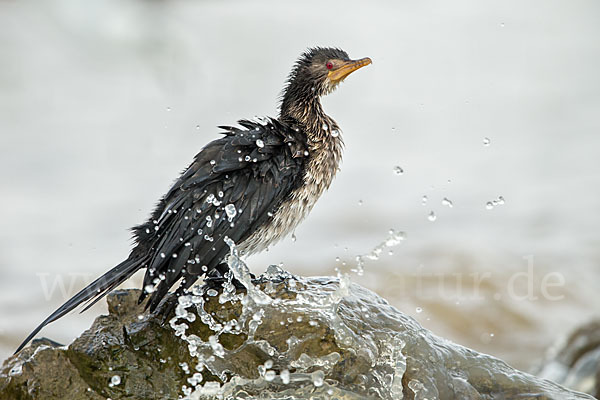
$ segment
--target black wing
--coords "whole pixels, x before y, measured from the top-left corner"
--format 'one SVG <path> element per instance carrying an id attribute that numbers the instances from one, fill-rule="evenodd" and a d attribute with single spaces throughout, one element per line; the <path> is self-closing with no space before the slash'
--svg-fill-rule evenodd
<path id="1" fill-rule="evenodd" d="M 223 238 L 228 237 L 236 243 L 241 243 L 263 224 L 267 222 L 279 206 L 302 180 L 302 171 L 306 148 L 300 133 L 273 120 L 263 124 L 247 121 L 238 122 L 245 128 L 223 127 L 226 137 L 212 142 L 203 149 L 159 204 L 150 221 L 143 225 L 135 228 L 135 235 L 143 253 L 152 254 L 144 280 L 144 288 L 150 286 L 153 290 L 149 304 L 152 311 L 168 291 L 181 278 L 185 279 L 184 287 L 189 287 L 200 275 L 214 272 L 230 250 Z"/>
<path id="2" fill-rule="evenodd" d="M 261 123 L 243 120 L 238 123 L 244 128 L 222 127 L 226 136 L 207 144 L 156 207 L 149 221 L 133 229 L 136 244 L 129 258 L 109 271 L 71 298 L 38 326 L 19 347 L 16 352 L 20 351 L 44 326 L 62 317 L 83 302 L 89 302 L 84 311 L 141 268 L 147 268 L 141 300 L 150 292 L 149 308 L 153 311 L 171 287 L 180 279 L 184 279 L 183 287 L 190 287 L 201 275 L 215 273 L 230 249 L 223 239 L 227 236 L 236 243 L 241 243 L 270 218 L 289 193 L 302 182 L 304 159 L 307 154 L 306 139 L 302 132 L 270 119 Z"/>

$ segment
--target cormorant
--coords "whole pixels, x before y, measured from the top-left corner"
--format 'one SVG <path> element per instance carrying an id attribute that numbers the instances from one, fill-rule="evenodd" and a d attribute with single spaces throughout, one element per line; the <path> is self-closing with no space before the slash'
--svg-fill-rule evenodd
<path id="1" fill-rule="evenodd" d="M 371 63 L 370 57 L 352 61 L 342 49 L 316 47 L 303 53 L 293 67 L 282 93 L 279 118 L 268 118 L 254 121 L 242 120 L 237 123 L 242 127 L 220 126 L 225 136 L 207 144 L 159 202 L 148 221 L 132 229 L 135 243 L 129 257 L 76 294 L 47 318 L 25 339 L 16 352 L 20 351 L 44 326 L 62 317 L 83 302 L 88 302 L 84 311 L 140 269 L 146 268 L 140 302 L 149 294 L 148 306 L 153 312 L 168 290 L 182 277 L 178 292 L 185 292 L 199 277 L 222 277 L 229 268 L 224 260 L 230 250 L 224 238 L 232 239 L 242 254 L 258 252 L 289 234 L 307 214 L 324 191 L 329 187 L 341 161 L 343 143 L 337 123 L 323 112 L 320 97 L 332 92 L 350 73 Z"/>

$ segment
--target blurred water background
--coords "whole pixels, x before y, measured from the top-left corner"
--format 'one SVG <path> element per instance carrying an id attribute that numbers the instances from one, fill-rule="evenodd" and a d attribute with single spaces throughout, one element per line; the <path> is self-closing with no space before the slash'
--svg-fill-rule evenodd
<path id="1" fill-rule="evenodd" d="M 325 109 L 343 128 L 346 148 L 342 171 L 295 236 L 248 260 L 254 273 L 278 263 L 296 275 L 333 275 L 335 268 L 352 269 L 357 255 L 368 253 L 394 229 L 406 232 L 404 243 L 367 262 L 365 273 L 352 279 L 381 295 L 434 332 L 459 343 L 502 358 L 527 371 L 541 359 L 546 348 L 577 325 L 599 315 L 600 243 L 597 232 L 600 222 L 600 4 L 595 1 L 452 1 L 387 2 L 179 1 L 0 1 L 0 359 L 6 358 L 31 329 L 72 294 L 127 256 L 131 244 L 128 228 L 144 220 L 159 197 L 203 145 L 218 136 L 216 126 L 259 115 L 276 115 L 277 97 L 294 60 L 309 45 L 341 46 L 354 58 L 369 56 L 375 63 L 351 76 L 336 92 L 323 100 Z M 46 328 L 42 334 L 65 344 L 86 328 L 105 306 L 100 305 L 84 314 L 73 314 Z M 139 275 L 125 286 L 140 286 Z"/>

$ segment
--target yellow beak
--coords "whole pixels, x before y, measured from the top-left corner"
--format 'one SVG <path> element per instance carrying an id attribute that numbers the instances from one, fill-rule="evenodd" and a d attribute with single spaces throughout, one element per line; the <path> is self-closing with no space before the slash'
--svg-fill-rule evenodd
<path id="1" fill-rule="evenodd" d="M 372 60 L 368 57 L 357 60 L 351 60 L 344 63 L 340 66 L 328 72 L 328 77 L 333 83 L 337 83 L 341 81 L 347 77 L 351 73 L 363 67 L 372 63 Z"/>

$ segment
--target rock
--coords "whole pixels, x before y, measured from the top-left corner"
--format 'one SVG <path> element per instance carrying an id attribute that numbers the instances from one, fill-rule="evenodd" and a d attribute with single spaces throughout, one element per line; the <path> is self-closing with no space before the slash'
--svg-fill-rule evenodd
<path id="1" fill-rule="evenodd" d="M 0 399 L 178 399 L 231 398 L 288 399 L 301 398 L 332 399 L 593 399 L 589 396 L 568 390 L 557 384 L 516 370 L 496 358 L 476 352 L 435 336 L 372 292 L 343 278 L 298 278 L 271 267 L 256 287 L 244 280 L 248 290 L 240 293 L 229 283 L 219 290 L 195 287 L 193 293 L 179 298 L 169 297 L 160 305 L 156 314 L 148 314 L 137 304 L 138 290 L 115 291 L 108 296 L 109 314 L 97 318 L 91 328 L 65 348 L 44 340 L 38 340 L 18 354 L 5 361 L 0 372 Z"/>
<path id="2" fill-rule="evenodd" d="M 591 394 L 595 396 L 600 396 L 600 320 L 595 320 L 581 326 L 576 329 L 564 340 L 559 341 L 550 349 L 546 360 L 540 368 L 537 375 L 557 382 L 570 388 Z"/>

